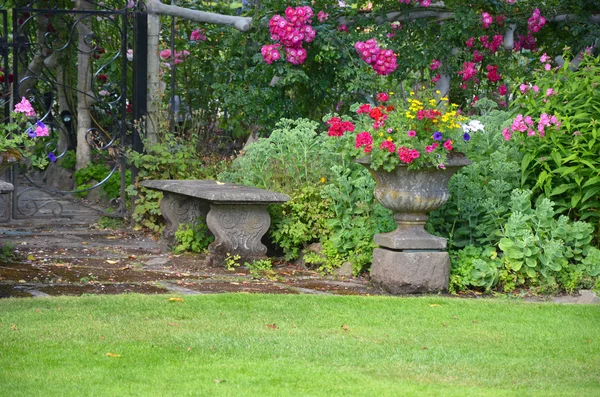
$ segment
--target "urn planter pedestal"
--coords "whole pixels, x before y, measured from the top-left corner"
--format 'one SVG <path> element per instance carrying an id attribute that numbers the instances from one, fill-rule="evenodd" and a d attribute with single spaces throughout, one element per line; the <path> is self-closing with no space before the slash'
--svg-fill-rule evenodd
<path id="1" fill-rule="evenodd" d="M 448 183 L 453 174 L 463 167 L 472 163 L 462 155 L 448 156 L 444 169 L 427 167 L 409 171 L 406 166 L 399 166 L 392 171 L 372 170 L 367 157 L 357 162 L 368 168 L 376 182 L 375 197 L 384 207 L 393 211 L 397 227 L 393 232 L 374 235 L 374 241 L 379 247 L 374 250 L 371 271 L 371 279 L 373 284 L 392 294 L 406 294 L 444 291 L 448 289 L 450 265 L 446 239 L 435 236 L 425 231 L 424 226 L 428 218 L 427 213 L 438 208 L 446 202 L 450 196 L 448 188 Z"/>

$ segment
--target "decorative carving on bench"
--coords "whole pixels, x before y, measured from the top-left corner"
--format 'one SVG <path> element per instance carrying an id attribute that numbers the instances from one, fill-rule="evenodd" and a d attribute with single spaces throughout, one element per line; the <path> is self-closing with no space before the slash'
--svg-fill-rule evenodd
<path id="1" fill-rule="evenodd" d="M 174 193 L 164 192 L 163 198 L 160 205 L 161 212 L 166 222 L 166 226 L 163 232 L 163 237 L 169 241 L 173 240 L 176 232 L 180 224 L 186 224 L 195 222 L 197 218 L 205 219 L 209 209 L 209 204 L 189 197 Z"/>
<path id="2" fill-rule="evenodd" d="M 210 252 L 220 255 L 225 255 L 233 251 L 244 257 L 254 257 L 266 255 L 267 249 L 261 242 L 261 239 L 268 229 L 270 225 L 270 217 L 267 211 L 267 205 L 240 206 L 234 205 L 218 205 L 212 204 L 211 209 L 206 219 L 208 226 L 215 236 L 215 240 L 209 247 Z"/>
<path id="3" fill-rule="evenodd" d="M 270 218 L 267 208 L 269 204 L 282 203 L 288 201 L 289 197 L 283 194 L 246 186 L 203 180 L 155 180 L 142 182 L 143 186 L 164 192 L 164 196 L 160 207 L 167 224 L 163 237 L 172 239 L 180 224 L 193 222 L 198 218 L 205 219 L 209 229 L 215 237 L 215 241 L 209 246 L 209 251 L 216 256 L 239 255 L 246 260 L 266 255 L 267 248 L 261 243 L 261 239 L 270 226 Z"/>

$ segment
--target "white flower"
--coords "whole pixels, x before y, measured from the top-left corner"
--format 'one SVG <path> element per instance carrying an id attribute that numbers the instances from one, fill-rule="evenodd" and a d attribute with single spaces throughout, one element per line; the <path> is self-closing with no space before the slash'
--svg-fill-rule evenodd
<path id="1" fill-rule="evenodd" d="M 463 124 L 462 127 L 463 131 L 467 133 L 472 132 L 477 132 L 479 131 L 484 132 L 484 125 L 478 120 L 472 120 L 467 124 Z"/>

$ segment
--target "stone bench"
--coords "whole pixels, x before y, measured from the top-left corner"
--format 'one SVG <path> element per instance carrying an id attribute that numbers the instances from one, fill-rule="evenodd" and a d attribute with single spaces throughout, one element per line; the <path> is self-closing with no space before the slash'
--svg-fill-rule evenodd
<path id="1" fill-rule="evenodd" d="M 164 238 L 172 240 L 180 224 L 193 223 L 199 218 L 205 220 L 209 230 L 213 233 L 215 240 L 209 247 L 209 253 L 221 256 L 229 254 L 249 259 L 264 256 L 267 250 L 266 246 L 261 243 L 261 239 L 270 226 L 270 216 L 267 210 L 268 204 L 284 203 L 290 199 L 287 195 L 257 188 L 208 180 L 149 180 L 142 182 L 142 186 L 163 192 L 164 195 L 160 205 L 161 212 L 166 222 L 166 227 L 163 233 Z"/>

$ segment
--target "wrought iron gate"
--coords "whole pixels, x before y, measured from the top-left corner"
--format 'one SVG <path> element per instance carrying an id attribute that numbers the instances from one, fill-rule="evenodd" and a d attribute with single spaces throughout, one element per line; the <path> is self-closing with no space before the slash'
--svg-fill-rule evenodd
<path id="1" fill-rule="evenodd" d="M 0 114 L 7 120 L 10 109 L 23 97 L 27 98 L 36 110 L 37 118 L 49 128 L 50 135 L 41 146 L 36 147 L 36 156 L 49 156 L 50 164 L 43 171 L 25 171 L 25 167 L 15 166 L 7 175 L 16 189 L 11 195 L 0 195 L 0 204 L 4 210 L 4 220 L 34 217 L 77 217 L 79 213 L 67 210 L 73 197 L 93 191 L 118 190 L 114 213 L 124 215 L 126 211 L 125 189 L 128 174 L 125 163 L 124 150 L 132 142 L 132 102 L 128 97 L 132 90 L 130 77 L 133 73 L 133 51 L 132 32 L 134 11 L 125 7 L 121 10 L 69 10 L 52 7 L 52 1 L 33 0 L 27 4 L 9 10 L 3 8 L 0 1 L 0 83 Z M 74 167 L 76 149 L 79 156 L 90 147 L 93 168 L 99 171 L 91 176 L 88 185 L 75 187 L 68 169 Z M 85 142 L 78 142 L 77 128 L 86 125 L 85 110 L 89 109 L 90 123 L 85 129 Z"/>

